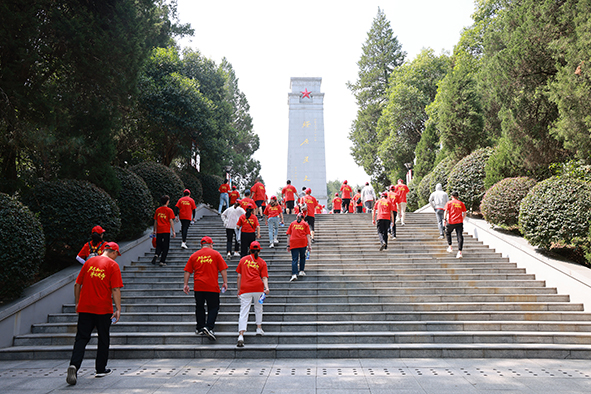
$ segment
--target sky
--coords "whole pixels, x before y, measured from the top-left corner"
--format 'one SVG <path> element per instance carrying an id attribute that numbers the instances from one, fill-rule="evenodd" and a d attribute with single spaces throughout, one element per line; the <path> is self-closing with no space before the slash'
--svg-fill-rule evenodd
<path id="1" fill-rule="evenodd" d="M 178 0 L 178 17 L 182 23 L 190 23 L 195 32 L 193 37 L 181 39 L 178 43 L 182 48 L 190 47 L 219 64 L 224 57 L 231 63 L 237 76 L 239 89 L 245 94 L 249 104 L 255 133 L 260 137 L 260 149 L 253 155 L 261 164 L 261 174 L 269 195 L 285 185 L 287 172 L 288 99 L 291 77 L 322 77 L 321 90 L 324 94 L 324 117 L 327 181 L 347 179 L 350 185 L 363 185 L 371 178 L 353 160 L 348 134 L 357 112 L 355 97 L 346 86 L 347 82 L 356 82 L 358 75 L 358 62 L 362 53 L 362 49 L 379 7 L 384 11 L 394 33 L 410 61 L 424 48 L 432 48 L 438 55 L 444 51 L 451 54 L 460 37 L 462 29 L 471 25 L 475 0 L 391 0 L 387 1 L 359 0 L 302 0 L 298 1 L 236 0 L 215 1 L 193 0 Z"/>

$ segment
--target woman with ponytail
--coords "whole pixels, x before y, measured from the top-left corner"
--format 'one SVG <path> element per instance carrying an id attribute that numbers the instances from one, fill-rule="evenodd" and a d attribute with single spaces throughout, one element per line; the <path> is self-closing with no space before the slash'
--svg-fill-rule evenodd
<path id="1" fill-rule="evenodd" d="M 76 259 L 80 264 L 84 264 L 87 259 L 91 257 L 102 255 L 106 243 L 103 239 L 103 235 L 105 231 L 102 227 L 97 225 L 98 226 L 93 227 L 91 233 L 91 242 L 85 243 L 81 250 L 76 257 Z"/>
<path id="2" fill-rule="evenodd" d="M 263 306 L 259 300 L 263 293 L 267 295 L 269 293 L 267 264 L 259 255 L 261 247 L 259 242 L 255 241 L 249 245 L 250 254 L 241 259 L 236 270 L 237 274 L 237 287 L 238 297 L 241 303 L 239 321 L 239 334 L 237 346 L 244 347 L 244 332 L 246 331 L 249 312 L 251 303 L 254 303 L 255 321 L 257 326 L 256 335 L 261 336 L 265 334 L 262 328 Z"/>
<path id="3" fill-rule="evenodd" d="M 236 225 L 236 229 L 241 230 L 241 257 L 247 256 L 249 249 L 250 244 L 258 238 L 260 238 L 260 226 L 257 217 L 253 213 L 255 209 L 255 205 L 251 203 L 247 206 L 246 213 L 240 216 Z"/>

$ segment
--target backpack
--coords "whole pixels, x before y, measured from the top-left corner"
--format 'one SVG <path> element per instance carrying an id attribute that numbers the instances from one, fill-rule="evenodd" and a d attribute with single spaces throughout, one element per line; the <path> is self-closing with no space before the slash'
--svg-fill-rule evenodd
<path id="1" fill-rule="evenodd" d="M 91 242 L 88 243 L 89 248 L 90 252 L 88 257 L 87 260 L 92 257 L 98 256 L 101 248 L 105 243 L 104 241 L 95 247 L 92 246 Z"/>

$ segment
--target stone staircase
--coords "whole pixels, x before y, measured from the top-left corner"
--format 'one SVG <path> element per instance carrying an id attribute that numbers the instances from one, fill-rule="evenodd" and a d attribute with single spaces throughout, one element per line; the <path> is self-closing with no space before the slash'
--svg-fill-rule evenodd
<path id="1" fill-rule="evenodd" d="M 123 271 L 122 320 L 111 328 L 111 358 L 214 358 L 361 357 L 586 358 L 591 358 L 591 314 L 584 312 L 582 305 L 569 302 L 569 296 L 560 294 L 470 236 L 465 236 L 464 259 L 458 259 L 447 253 L 445 240 L 439 240 L 433 214 L 407 214 L 407 225 L 398 229 L 397 240 L 390 241 L 388 250 L 380 252 L 377 234 L 368 214 L 319 215 L 316 220 L 316 242 L 306 266 L 306 277 L 290 283 L 291 261 L 286 245 L 285 227 L 281 228 L 279 248 L 269 249 L 266 225 L 262 227 L 262 257 L 268 262 L 271 292 L 264 304 L 263 337 L 254 336 L 254 316 L 251 312 L 244 348 L 236 348 L 239 303 L 236 297 L 236 257 L 228 261 L 229 290 L 221 296 L 221 307 L 216 326 L 217 343 L 195 334 L 194 297 L 182 292 L 184 266 L 190 254 L 198 248 L 200 238 L 205 235 L 213 237 L 215 249 L 225 254 L 225 230 L 218 216 L 205 217 L 190 228 L 188 251 L 180 248 L 180 238 L 173 239 L 166 268 L 150 265 L 151 255 L 144 256 Z M 32 325 L 32 333 L 14 338 L 14 347 L 0 349 L 0 359 L 69 358 L 74 340 L 77 318 L 72 304 L 63 306 L 63 313 L 49 315 L 46 323 Z M 87 349 L 87 357 L 93 357 L 97 338 L 93 338 Z"/>

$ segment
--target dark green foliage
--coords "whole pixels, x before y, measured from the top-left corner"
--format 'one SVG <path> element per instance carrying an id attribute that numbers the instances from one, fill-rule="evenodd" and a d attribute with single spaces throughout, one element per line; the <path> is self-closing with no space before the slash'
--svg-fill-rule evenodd
<path id="1" fill-rule="evenodd" d="M 427 196 L 427 200 L 431 193 L 433 193 L 437 184 L 440 182 L 444 191 L 447 189 L 448 181 L 449 176 L 456 162 L 452 157 L 446 157 L 439 162 L 435 167 L 432 172 L 432 177 L 429 184 L 429 188 L 430 192 Z"/>
<path id="2" fill-rule="evenodd" d="M 202 173 L 198 173 L 198 177 L 201 182 L 203 190 L 203 203 L 207 204 L 217 210 L 219 206 L 220 197 L 219 188 L 224 180 L 223 178 L 215 175 L 204 174 Z"/>
<path id="3" fill-rule="evenodd" d="M 45 240 L 43 230 L 40 222 L 30 210 L 15 198 L 0 193 L 0 234 L 2 234 L 2 242 L 0 242 L 0 284 L 0 299 L 19 297 L 23 289 L 33 282 L 37 274 L 45 252 Z"/>
<path id="4" fill-rule="evenodd" d="M 161 164 L 150 162 L 144 162 L 130 168 L 130 170 L 143 179 L 150 191 L 155 208 L 160 206 L 160 198 L 164 195 L 168 195 L 170 199 L 169 207 L 173 208 L 177 202 L 183 195 L 184 186 L 183 183 L 174 170 Z"/>
<path id="5" fill-rule="evenodd" d="M 482 148 L 465 157 L 455 165 L 449 175 L 447 189 L 448 195 L 455 191 L 459 192 L 459 200 L 463 202 L 469 211 L 478 209 L 480 203 L 485 192 L 484 184 L 485 174 L 485 166 L 494 149 L 491 148 Z"/>
<path id="6" fill-rule="evenodd" d="M 418 203 L 419 207 L 426 205 L 428 203 L 430 195 L 434 190 L 431 190 L 430 184 L 432 182 L 434 175 L 433 171 L 424 177 L 420 182 L 417 187 Z"/>
<path id="7" fill-rule="evenodd" d="M 425 130 L 421 135 L 420 140 L 417 145 L 415 151 L 416 164 L 414 166 L 414 176 L 419 177 L 423 177 L 431 171 L 435 165 L 437 155 L 440 150 L 439 137 L 435 125 L 431 123 L 426 125 Z"/>
<path id="8" fill-rule="evenodd" d="M 585 240 L 588 235 L 591 216 L 591 185 L 585 181 L 564 177 L 552 177 L 535 185 L 521 203 L 519 217 L 519 226 L 524 236 L 532 245 L 550 249 L 552 244 L 575 245 Z"/>
<path id="9" fill-rule="evenodd" d="M 191 168 L 176 172 L 182 181 L 186 189 L 189 189 L 191 193 L 191 196 L 197 205 L 203 202 L 203 188 L 201 182 L 198 177 L 198 172 Z"/>
<path id="10" fill-rule="evenodd" d="M 152 222 L 155 209 L 152 196 L 148 187 L 142 178 L 131 171 L 118 167 L 114 167 L 118 179 L 121 184 L 121 189 L 115 201 L 120 211 L 121 221 L 121 227 L 118 240 L 127 240 L 134 239 L 141 235 Z"/>
<path id="11" fill-rule="evenodd" d="M 511 230 L 518 228 L 519 207 L 522 200 L 536 183 L 536 180 L 526 177 L 518 177 L 514 178 L 507 178 L 497 183 L 488 189 L 482 200 L 480 210 L 487 222 Z"/>
<path id="12" fill-rule="evenodd" d="M 414 179 L 408 184 L 409 192 L 407 195 L 407 211 L 412 212 L 418 209 L 419 207 L 419 197 L 417 192 L 418 188 L 418 184 L 414 182 Z"/>
<path id="13" fill-rule="evenodd" d="M 99 225 L 106 231 L 104 235 L 104 240 L 115 240 L 121 227 L 120 213 L 116 203 L 105 191 L 86 181 L 72 180 L 57 180 L 59 181 L 43 182 L 35 186 L 23 201 L 34 212 L 38 214 L 45 234 L 46 248 L 46 258 L 72 258 L 77 254 L 84 243 L 89 241 L 92 227 Z"/>

